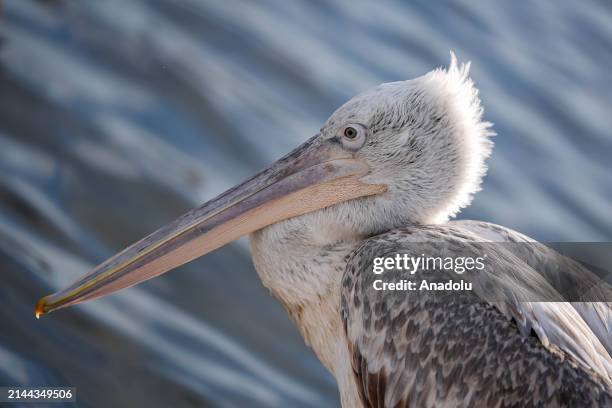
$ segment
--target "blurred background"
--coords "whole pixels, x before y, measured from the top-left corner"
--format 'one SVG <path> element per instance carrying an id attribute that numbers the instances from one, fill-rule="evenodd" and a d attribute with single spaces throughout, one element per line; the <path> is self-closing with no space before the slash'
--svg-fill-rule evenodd
<path id="1" fill-rule="evenodd" d="M 482 192 L 461 216 L 503 224 L 543 241 L 610 241 L 612 237 L 612 3 L 605 1 L 536 1 L 528 3 L 503 1 L 318 1 L 114 0 L 64 1 L 2 0 L 0 26 L 0 385 L 75 386 L 80 406 L 338 407 L 335 382 L 305 345 L 281 308 L 260 284 L 251 264 L 245 239 L 164 276 L 111 297 L 63 311 L 35 321 L 32 308 L 39 297 L 66 285 L 93 265 L 186 211 L 249 176 L 318 131 L 330 113 L 354 94 L 384 82 L 411 78 L 448 63 L 451 48 L 461 60 L 472 60 L 472 75 L 481 92 L 487 120 L 494 122 L 498 136 Z"/>

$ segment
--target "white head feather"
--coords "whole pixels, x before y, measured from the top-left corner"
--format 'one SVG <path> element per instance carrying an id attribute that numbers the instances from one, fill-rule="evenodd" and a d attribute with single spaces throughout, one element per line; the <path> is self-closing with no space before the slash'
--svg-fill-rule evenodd
<path id="1" fill-rule="evenodd" d="M 479 190 L 482 179 L 486 172 L 486 160 L 492 149 L 490 138 L 494 133 L 491 129 L 491 123 L 482 120 L 483 110 L 474 83 L 469 77 L 469 63 L 458 65 L 455 54 L 451 53 L 451 63 L 448 69 L 439 68 L 421 77 L 411 80 L 382 84 L 376 88 L 356 96 L 341 107 L 330 117 L 322 131 L 323 136 L 336 134 L 338 128 L 352 122 L 364 124 L 368 129 L 370 139 L 357 154 L 370 164 L 373 173 L 365 181 L 387 184 L 390 188 L 387 196 L 360 200 L 367 208 L 361 208 L 362 214 L 369 215 L 369 221 L 360 225 L 370 224 L 374 231 L 385 230 L 410 223 L 428 224 L 445 222 L 470 203 L 475 193 Z"/>

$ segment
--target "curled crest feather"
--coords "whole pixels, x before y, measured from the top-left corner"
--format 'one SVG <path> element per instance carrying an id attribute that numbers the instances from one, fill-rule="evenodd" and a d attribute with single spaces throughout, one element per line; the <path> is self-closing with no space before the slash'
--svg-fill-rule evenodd
<path id="1" fill-rule="evenodd" d="M 458 63 L 455 53 L 451 51 L 451 60 L 448 69 L 438 68 L 418 79 L 423 90 L 436 100 L 434 104 L 440 106 L 444 110 L 444 114 L 447 118 L 446 131 L 453 136 L 454 145 L 463 159 L 460 166 L 457 170 L 457 174 L 460 179 L 456 184 L 459 188 L 455 192 L 438 212 L 438 219 L 432 220 L 439 223 L 457 215 L 460 210 L 470 204 L 474 196 L 481 188 L 481 182 L 487 171 L 486 159 L 490 156 L 493 146 L 491 137 L 496 135 L 492 128 L 493 123 L 483 120 L 483 109 L 479 96 L 479 92 L 470 76 L 470 62 Z"/>

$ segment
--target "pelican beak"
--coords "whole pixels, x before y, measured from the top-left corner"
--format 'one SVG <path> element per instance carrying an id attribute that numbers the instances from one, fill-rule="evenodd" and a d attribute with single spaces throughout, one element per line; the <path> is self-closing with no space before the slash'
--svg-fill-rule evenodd
<path id="1" fill-rule="evenodd" d="M 35 308 L 36 317 L 49 312 L 85 301 L 105 296 L 162 274 L 231 242 L 242 236 L 277 222 L 356 198 L 380 194 L 386 191 L 386 185 L 368 184 L 360 179 L 369 172 L 368 166 L 331 141 L 316 136 L 255 176 L 168 224 L 97 266 L 68 288 L 40 299 Z"/>

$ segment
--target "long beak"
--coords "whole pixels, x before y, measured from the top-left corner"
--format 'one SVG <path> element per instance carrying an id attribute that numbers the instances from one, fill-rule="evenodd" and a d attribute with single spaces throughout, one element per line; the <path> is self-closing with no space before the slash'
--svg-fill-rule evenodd
<path id="1" fill-rule="evenodd" d="M 97 266 L 70 287 L 40 299 L 35 308 L 36 317 L 64 307 L 104 296 L 155 277 L 227 244 L 244 235 L 274 223 L 359 197 L 375 195 L 386 191 L 386 186 L 367 184 L 359 179 L 369 172 L 367 165 L 333 143 L 315 137 L 252 178 L 215 198 L 156 231 Z"/>

